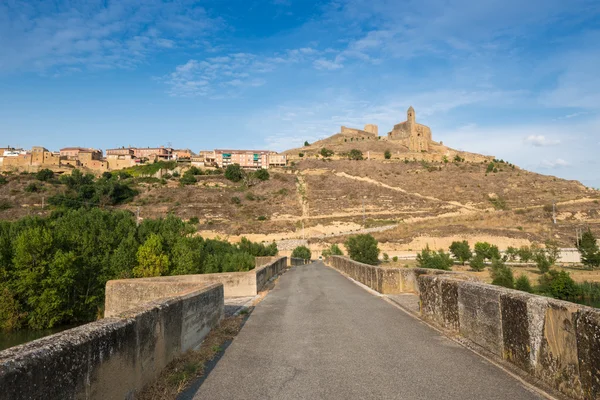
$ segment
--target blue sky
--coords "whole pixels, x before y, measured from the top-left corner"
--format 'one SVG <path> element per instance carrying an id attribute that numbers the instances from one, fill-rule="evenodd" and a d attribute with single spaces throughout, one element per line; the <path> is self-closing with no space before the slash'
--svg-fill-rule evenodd
<path id="1" fill-rule="evenodd" d="M 188 147 L 194 150 L 228 147 L 287 149 L 337 133 L 340 125 L 360 127 L 367 123 L 377 123 L 382 134 L 404 119 L 409 104 L 415 106 L 418 121 L 431 126 L 434 138 L 454 148 L 495 155 L 537 172 L 578 180 L 600 188 L 600 3 L 596 0 L 467 1 L 463 0 L 366 0 L 306 1 L 291 0 L 171 1 L 150 0 L 90 1 L 28 1 L 6 0 L 0 2 L 0 144 L 27 147 L 40 144 L 54 150 L 69 145 L 105 148 L 127 145 Z"/>

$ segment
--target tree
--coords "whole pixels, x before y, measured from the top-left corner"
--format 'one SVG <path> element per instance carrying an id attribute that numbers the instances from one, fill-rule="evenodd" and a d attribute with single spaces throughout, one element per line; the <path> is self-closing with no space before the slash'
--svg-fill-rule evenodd
<path id="1" fill-rule="evenodd" d="M 483 271 L 485 268 L 485 262 L 484 258 L 478 255 L 475 255 L 477 256 L 471 258 L 470 263 L 471 268 L 475 271 Z"/>
<path id="2" fill-rule="evenodd" d="M 310 260 L 311 258 L 311 252 L 309 248 L 305 246 L 297 246 L 293 251 L 291 257 L 296 258 L 301 258 L 305 260 Z"/>
<path id="3" fill-rule="evenodd" d="M 455 258 L 460 261 L 462 265 L 466 265 L 464 263 L 472 258 L 472 253 L 468 241 L 465 240 L 461 241 L 453 241 L 449 249 Z"/>
<path id="4" fill-rule="evenodd" d="M 530 261 L 533 257 L 533 253 L 532 249 L 528 246 L 523 245 L 519 248 L 517 252 L 521 262 L 526 263 Z"/>
<path id="5" fill-rule="evenodd" d="M 304 153 L 301 152 L 298 154 L 300 158 L 304 157 Z"/>
<path id="6" fill-rule="evenodd" d="M 417 263 L 420 268 L 424 268 L 446 270 L 451 270 L 451 266 L 454 264 L 449 254 L 444 252 L 443 250 L 435 251 L 430 250 L 429 246 L 427 244 L 426 248 L 421 251 L 421 253 L 417 254 Z"/>
<path id="7" fill-rule="evenodd" d="M 151 277 L 164 275 L 168 272 L 169 264 L 169 258 L 163 251 L 163 244 L 160 236 L 156 234 L 151 234 L 145 242 L 139 248 L 137 254 L 137 259 L 138 265 L 133 270 L 134 277 Z"/>
<path id="8" fill-rule="evenodd" d="M 335 152 L 331 150 L 326 148 L 322 148 L 320 151 L 320 153 L 324 158 L 329 157 L 331 157 L 334 153 Z"/>
<path id="9" fill-rule="evenodd" d="M 238 182 L 242 180 L 244 176 L 244 173 L 242 169 L 239 164 L 235 163 L 235 164 L 228 165 L 225 171 L 224 176 L 229 180 L 233 182 Z"/>
<path id="10" fill-rule="evenodd" d="M 262 181 L 265 181 L 269 179 L 270 177 L 269 173 L 266 169 L 262 169 L 262 168 L 255 171 L 254 176 L 258 179 Z"/>
<path id="11" fill-rule="evenodd" d="M 322 256 L 324 257 L 328 257 L 336 255 L 337 256 L 343 256 L 343 252 L 342 251 L 337 244 L 332 244 L 330 247 L 322 251 Z"/>
<path id="12" fill-rule="evenodd" d="M 475 254 L 485 259 L 491 260 L 494 259 L 501 259 L 500 253 L 498 247 L 487 242 L 477 242 L 474 247 Z"/>
<path id="13" fill-rule="evenodd" d="M 47 181 L 51 180 L 54 176 L 54 172 L 49 169 L 42 169 L 36 173 L 36 179 L 42 181 Z"/>
<path id="14" fill-rule="evenodd" d="M 550 269 L 550 268 L 553 264 L 553 262 L 544 249 L 537 249 L 534 253 L 533 258 L 536 263 L 536 265 L 542 274 L 547 273 Z"/>
<path id="15" fill-rule="evenodd" d="M 515 289 L 529 293 L 533 293 L 533 289 L 530 282 L 528 277 L 526 275 L 522 274 L 516 279 L 515 284 Z"/>
<path id="16" fill-rule="evenodd" d="M 345 243 L 350 258 L 355 261 L 367 264 L 374 265 L 378 265 L 378 256 L 380 251 L 377 246 L 378 244 L 374 237 L 369 234 L 359 234 L 348 238 Z"/>
<path id="17" fill-rule="evenodd" d="M 514 247 L 510 246 L 506 248 L 505 255 L 508 261 L 514 262 L 515 261 L 517 256 L 518 256 L 518 249 Z"/>
<path id="18" fill-rule="evenodd" d="M 357 149 L 353 149 L 349 152 L 348 156 L 350 160 L 362 160 L 363 158 L 363 156 L 362 151 L 361 151 Z"/>
<path id="19" fill-rule="evenodd" d="M 596 237 L 589 228 L 587 231 L 583 233 L 580 241 L 579 242 L 578 249 L 581 255 L 581 259 L 583 264 L 591 268 L 596 268 L 600 266 L 600 250 L 597 241 Z"/>
<path id="20" fill-rule="evenodd" d="M 305 141 L 304 144 L 305 148 L 307 146 L 310 146 L 310 143 L 307 141 Z"/>
<path id="21" fill-rule="evenodd" d="M 511 269 L 501 260 L 496 258 L 492 260 L 490 276 L 491 275 L 492 280 L 492 284 L 508 288 L 514 288 L 514 277 Z"/>
<path id="22" fill-rule="evenodd" d="M 576 298 L 580 293 L 580 289 L 579 287 L 570 276 L 570 274 L 564 271 L 558 271 L 554 269 L 540 277 L 539 282 L 540 283 L 539 290 L 543 293 L 562 300 L 568 300 Z"/>
<path id="23" fill-rule="evenodd" d="M 387 149 L 384 153 L 384 158 L 386 159 L 390 159 L 391 157 L 391 152 L 388 150 Z"/>
<path id="24" fill-rule="evenodd" d="M 383 253 L 383 261 L 385 262 L 389 262 L 389 255 L 387 253 Z"/>
<path id="25" fill-rule="evenodd" d="M 191 170 L 187 170 L 180 179 L 179 181 L 181 186 L 192 185 L 196 184 L 197 182 L 196 178 L 192 171 Z"/>

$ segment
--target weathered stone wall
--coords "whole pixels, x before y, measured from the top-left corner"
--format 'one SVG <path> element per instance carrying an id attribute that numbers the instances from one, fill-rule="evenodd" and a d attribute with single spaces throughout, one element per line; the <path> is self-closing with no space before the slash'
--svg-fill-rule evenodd
<path id="1" fill-rule="evenodd" d="M 290 257 L 290 266 L 295 266 L 308 264 L 311 261 L 303 259 L 302 258 Z"/>
<path id="2" fill-rule="evenodd" d="M 0 400 L 63 399 L 133 399 L 136 392 L 155 379 L 164 367 L 174 358 L 190 349 L 197 348 L 209 330 L 217 324 L 223 315 L 223 285 L 217 284 L 191 290 L 177 296 L 148 303 L 111 318 L 107 318 L 34 341 L 0 352 Z"/>
<path id="3" fill-rule="evenodd" d="M 434 270 L 412 269 L 386 269 L 358 263 L 343 257 L 334 256 L 329 259 L 330 265 L 378 292 L 388 294 L 412 292 L 419 294 L 421 317 L 441 327 L 449 333 L 459 335 L 498 357 L 518 367 L 536 379 L 572 398 L 579 399 L 600 399 L 600 310 L 580 305 L 477 282 L 460 274 Z"/>
<path id="4" fill-rule="evenodd" d="M 105 298 L 105 306 L 104 317 L 111 317 L 138 305 L 188 289 L 208 284 L 220 283 L 224 286 L 224 297 L 243 297 L 256 295 L 270 278 L 282 272 L 286 267 L 287 257 L 274 257 L 272 261 L 250 271 L 240 272 L 205 274 L 172 276 L 115 280 L 108 281 L 106 285 Z"/>

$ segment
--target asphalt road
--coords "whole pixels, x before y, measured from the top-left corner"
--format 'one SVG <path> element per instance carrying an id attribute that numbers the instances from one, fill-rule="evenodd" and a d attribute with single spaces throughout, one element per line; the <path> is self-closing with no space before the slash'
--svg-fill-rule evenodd
<path id="1" fill-rule="evenodd" d="M 242 329 L 197 391 L 194 399 L 283 399 L 287 400 L 300 399 L 478 399 L 541 399 L 507 373 L 438 333 L 424 324 L 381 299 L 369 293 L 335 271 L 319 263 L 293 268 L 282 276 L 274 289 L 256 307 Z"/>

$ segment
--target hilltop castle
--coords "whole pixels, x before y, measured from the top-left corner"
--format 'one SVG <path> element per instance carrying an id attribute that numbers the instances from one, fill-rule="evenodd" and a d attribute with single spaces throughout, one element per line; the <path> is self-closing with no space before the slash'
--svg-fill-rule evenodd
<path id="1" fill-rule="evenodd" d="M 416 114 L 414 109 L 411 105 L 407 112 L 407 121 L 395 125 L 392 131 L 388 133 L 388 140 L 403 141 L 410 151 L 419 152 L 429 150 L 429 145 L 432 139 L 431 129 L 427 126 L 416 123 Z"/>

